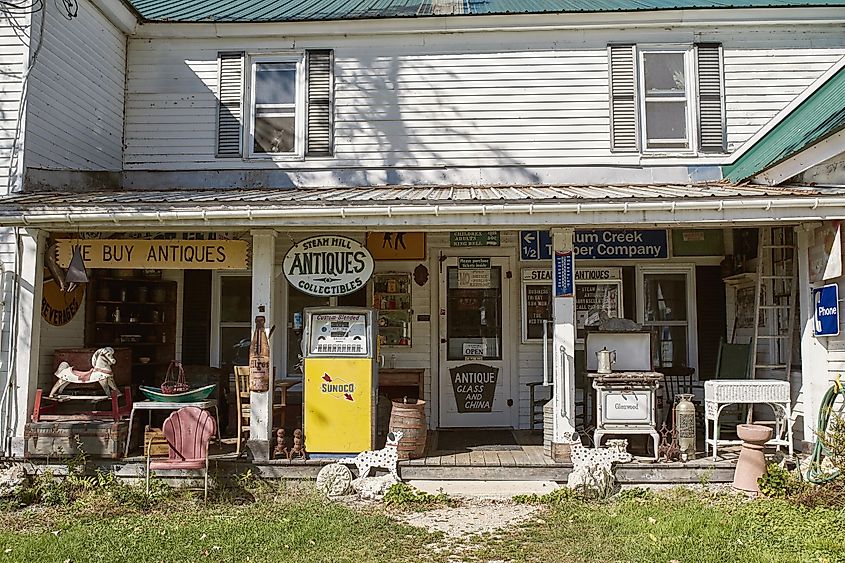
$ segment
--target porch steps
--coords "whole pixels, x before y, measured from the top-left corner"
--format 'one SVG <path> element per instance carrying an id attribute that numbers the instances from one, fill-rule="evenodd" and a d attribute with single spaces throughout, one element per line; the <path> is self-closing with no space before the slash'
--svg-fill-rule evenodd
<path id="1" fill-rule="evenodd" d="M 412 465 L 402 461 L 399 472 L 403 480 L 472 481 L 476 482 L 491 481 L 544 481 L 565 482 L 572 469 L 571 464 L 557 463 L 515 466 L 444 465 Z M 732 482 L 736 459 L 721 459 L 715 462 L 707 458 L 685 463 L 655 463 L 649 460 L 637 461 L 619 465 L 616 471 L 617 478 L 620 483 L 632 485 L 643 484 L 674 484 L 725 483 Z M 212 459 L 210 463 L 211 473 L 223 479 L 233 479 L 248 472 L 265 479 L 314 480 L 319 470 L 329 462 L 325 460 L 290 461 L 280 460 L 253 463 L 243 459 L 238 460 L 230 457 L 223 459 Z M 89 467 L 92 471 L 96 466 L 105 471 L 114 471 L 117 476 L 130 481 L 142 481 L 146 465 L 140 458 L 130 459 L 126 461 L 92 460 Z M 25 462 L 26 470 L 31 473 L 40 472 L 49 468 L 57 475 L 61 475 L 67 470 L 65 465 L 53 463 L 49 464 Z M 172 471 L 167 473 L 168 480 L 196 478 L 196 473 Z"/>

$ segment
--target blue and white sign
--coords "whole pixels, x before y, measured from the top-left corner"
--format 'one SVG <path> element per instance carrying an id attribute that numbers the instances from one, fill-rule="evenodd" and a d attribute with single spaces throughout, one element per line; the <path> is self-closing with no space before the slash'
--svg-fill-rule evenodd
<path id="1" fill-rule="evenodd" d="M 822 287 L 813 289 L 814 317 L 814 334 L 817 336 L 835 336 L 839 334 L 838 294 L 838 285 L 834 284 L 830 284 Z"/>
<path id="2" fill-rule="evenodd" d="M 520 258 L 523 261 L 538 260 L 551 260 L 552 252 L 552 244 L 549 230 L 531 230 L 529 231 L 520 231 Z"/>
<path id="3" fill-rule="evenodd" d="M 554 275 L 555 297 L 570 297 L 574 295 L 574 279 L 573 256 L 571 252 L 564 252 L 556 251 L 554 263 Z"/>
<path id="4" fill-rule="evenodd" d="M 622 260 L 663 259 L 668 258 L 668 231 L 664 229 L 591 229 L 589 230 L 576 230 L 574 236 L 575 254 L 578 259 L 609 259 Z M 550 260 L 552 256 L 552 245 L 549 231 L 539 230 L 520 231 L 520 257 L 521 261 Z"/>

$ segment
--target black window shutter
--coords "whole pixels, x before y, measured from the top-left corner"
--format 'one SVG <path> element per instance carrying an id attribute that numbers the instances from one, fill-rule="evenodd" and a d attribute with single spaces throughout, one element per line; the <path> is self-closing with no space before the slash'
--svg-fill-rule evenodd
<path id="1" fill-rule="evenodd" d="M 307 99 L 306 156 L 326 156 L 332 154 L 333 144 L 332 124 L 333 64 L 333 50 L 309 50 L 306 57 L 307 79 Z"/>
<path id="2" fill-rule="evenodd" d="M 242 153 L 243 125 L 243 96 L 244 52 L 220 52 L 218 56 L 218 103 L 216 151 L 219 158 L 240 157 Z"/>
<path id="3" fill-rule="evenodd" d="M 720 153 L 725 152 L 725 120 L 722 87 L 722 75 L 721 48 L 719 44 L 702 43 L 696 45 L 696 57 L 698 84 L 698 120 L 699 148 L 700 152 L 713 153 Z"/>
<path id="4" fill-rule="evenodd" d="M 635 47 L 631 45 L 614 45 L 609 45 L 610 80 L 611 151 L 619 152 L 635 152 L 639 150 L 638 134 L 637 105 L 636 66 Z"/>

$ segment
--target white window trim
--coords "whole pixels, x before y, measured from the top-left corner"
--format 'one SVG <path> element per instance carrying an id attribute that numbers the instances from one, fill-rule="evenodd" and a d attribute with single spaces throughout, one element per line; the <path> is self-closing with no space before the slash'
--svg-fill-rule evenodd
<path id="1" fill-rule="evenodd" d="M 248 79 L 246 85 L 246 98 L 249 102 L 244 111 L 247 125 L 244 129 L 245 154 L 248 159 L 253 160 L 287 161 L 298 160 L 304 160 L 306 139 L 306 102 L 305 51 L 253 54 L 247 55 L 248 73 Z M 254 153 L 255 103 L 255 76 L 257 63 L 296 63 L 295 105 L 294 109 L 295 127 L 294 151 L 287 153 Z"/>
<path id="2" fill-rule="evenodd" d="M 251 318 L 245 322 L 221 322 L 221 301 L 222 277 L 252 277 L 252 270 L 228 270 L 226 271 L 214 271 L 212 278 L 211 328 L 210 343 L 210 363 L 212 367 L 220 367 L 221 359 L 221 351 L 220 332 L 221 328 L 233 328 L 246 327 L 250 332 L 252 328 Z"/>
<path id="3" fill-rule="evenodd" d="M 695 264 L 654 264 L 638 266 L 636 270 L 637 314 L 638 321 L 644 328 L 654 326 L 687 326 L 687 348 L 688 360 L 687 365 L 698 372 L 698 334 L 696 298 Z M 644 276 L 650 274 L 686 274 L 687 321 L 661 321 L 645 322 L 645 315 Z"/>
<path id="4" fill-rule="evenodd" d="M 635 77 L 638 101 L 639 123 L 639 134 L 641 141 L 640 153 L 649 156 L 686 156 L 698 154 L 697 107 L 697 66 L 695 62 L 695 47 L 691 44 L 684 45 L 636 45 L 636 58 L 637 64 Z M 688 148 L 649 148 L 647 126 L 644 57 L 645 53 L 684 53 L 686 120 L 686 125 Z M 664 101 L 673 101 L 670 97 Z"/>

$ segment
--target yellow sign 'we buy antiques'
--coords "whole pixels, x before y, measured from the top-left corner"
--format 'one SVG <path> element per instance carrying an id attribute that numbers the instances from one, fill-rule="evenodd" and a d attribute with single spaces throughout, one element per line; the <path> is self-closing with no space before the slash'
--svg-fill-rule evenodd
<path id="1" fill-rule="evenodd" d="M 71 260 L 74 247 L 78 245 L 87 268 L 164 269 L 246 269 L 248 265 L 247 257 L 248 247 L 247 241 L 235 240 L 179 240 L 95 239 L 73 240 L 65 239 L 57 241 L 57 261 L 60 267 L 67 268 Z"/>

